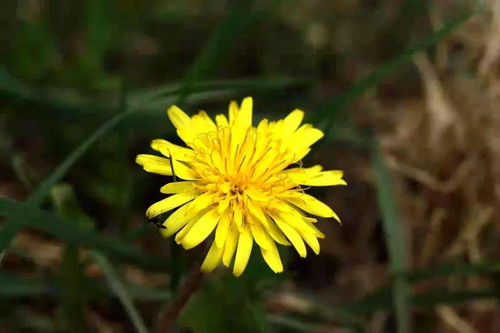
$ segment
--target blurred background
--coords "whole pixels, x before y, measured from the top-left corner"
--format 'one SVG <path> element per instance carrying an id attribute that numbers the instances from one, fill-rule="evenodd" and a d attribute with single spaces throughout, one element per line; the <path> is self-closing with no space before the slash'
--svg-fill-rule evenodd
<path id="1" fill-rule="evenodd" d="M 158 190 L 168 179 L 143 172 L 134 162 L 136 153 L 150 152 L 149 141 L 160 137 L 179 142 L 164 110 L 175 102 L 190 114 L 204 108 L 212 116 L 226 111 L 229 101 L 253 95 L 256 118 L 278 119 L 295 108 L 306 110 L 307 120 L 327 133 L 304 161 L 305 165 L 322 164 L 328 169 L 343 169 L 349 186 L 311 190 L 338 212 L 344 224 L 320 220 L 319 227 L 326 232 L 319 255 L 301 259 L 289 248 L 281 249 L 286 271 L 276 276 L 266 266 L 256 250 L 243 277 L 235 278 L 223 268 L 207 276 L 175 320 L 174 332 L 500 332 L 500 258 L 500 0 L 335 0 L 285 1 L 171 0 L 19 0 L 0 3 L 0 252 L 0 332 L 148 332 L 159 326 L 161 315 L 182 292 L 183 282 L 204 256 L 204 249 L 180 250 L 171 239 L 161 238 L 156 225 L 147 222 L 143 211 L 162 196 Z"/>

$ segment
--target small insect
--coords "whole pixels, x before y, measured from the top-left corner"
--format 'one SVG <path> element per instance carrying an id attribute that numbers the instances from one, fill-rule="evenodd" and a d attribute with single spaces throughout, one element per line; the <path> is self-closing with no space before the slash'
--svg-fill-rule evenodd
<path id="1" fill-rule="evenodd" d="M 149 223 L 156 226 L 157 227 L 162 229 L 166 229 L 166 228 L 163 224 L 162 220 L 161 215 L 151 220 L 148 220 L 148 224 Z"/>
<path id="2" fill-rule="evenodd" d="M 160 215 L 152 219 L 148 220 L 148 224 L 149 223 L 158 227 L 158 228 L 165 229 L 167 228 L 164 226 L 162 221 L 164 220 L 163 214 L 160 214 Z M 172 162 L 173 157 L 170 151 L 169 150 L 170 156 L 170 164 L 172 171 L 173 182 L 177 181 L 177 177 L 176 177 L 173 164 L 173 160 Z"/>

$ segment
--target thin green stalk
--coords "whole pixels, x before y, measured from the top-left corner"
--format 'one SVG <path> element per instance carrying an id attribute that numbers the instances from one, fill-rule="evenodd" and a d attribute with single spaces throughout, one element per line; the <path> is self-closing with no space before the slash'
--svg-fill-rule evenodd
<path id="1" fill-rule="evenodd" d="M 94 258 L 98 264 L 102 269 L 107 279 L 111 289 L 117 296 L 124 307 L 134 326 L 138 333 L 147 333 L 148 331 L 139 313 L 133 303 L 133 300 L 127 289 L 123 283 L 118 273 L 106 257 L 97 251 L 93 251 L 92 254 Z"/>
<path id="2" fill-rule="evenodd" d="M 401 333 L 409 333 L 411 330 L 411 325 L 409 305 L 410 287 L 408 282 L 405 277 L 401 274 L 406 268 L 406 251 L 402 226 L 403 224 L 398 216 L 396 207 L 391 189 L 391 183 L 389 175 L 385 166 L 379 144 L 375 138 L 372 154 L 373 165 L 377 179 L 377 197 L 383 218 L 383 223 L 385 240 L 388 251 L 391 271 L 395 278 L 393 286 L 393 304 L 395 308 L 398 332 Z"/>
<path id="3" fill-rule="evenodd" d="M 339 116 L 341 111 L 348 107 L 355 99 L 363 95 L 369 89 L 373 88 L 386 78 L 393 73 L 395 69 L 404 64 L 410 62 L 417 53 L 421 52 L 434 45 L 447 36 L 467 20 L 477 13 L 479 9 L 474 11 L 464 13 L 454 20 L 446 24 L 441 28 L 432 34 L 428 36 L 415 45 L 404 50 L 396 56 L 379 67 L 368 76 L 358 81 L 344 92 L 336 96 L 320 107 L 312 123 L 319 123 L 324 119 L 328 119 L 324 128 L 325 135 L 327 136 L 332 132 L 331 130 L 335 121 Z"/>

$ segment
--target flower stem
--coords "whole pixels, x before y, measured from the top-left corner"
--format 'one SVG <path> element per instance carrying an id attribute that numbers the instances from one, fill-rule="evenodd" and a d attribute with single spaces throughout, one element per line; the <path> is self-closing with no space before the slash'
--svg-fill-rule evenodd
<path id="1" fill-rule="evenodd" d="M 182 284 L 178 297 L 172 304 L 166 306 L 161 310 L 155 325 L 153 332 L 158 333 L 168 333 L 173 331 L 174 322 L 184 308 L 191 297 L 199 288 L 202 282 L 204 274 L 200 272 L 198 267 L 194 267 Z"/>

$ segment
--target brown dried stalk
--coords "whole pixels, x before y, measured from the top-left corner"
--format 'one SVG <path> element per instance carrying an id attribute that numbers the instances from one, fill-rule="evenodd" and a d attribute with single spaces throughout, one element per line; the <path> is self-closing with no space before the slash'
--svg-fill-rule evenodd
<path id="1" fill-rule="evenodd" d="M 171 305 L 167 305 L 166 308 L 161 311 L 156 322 L 153 332 L 158 333 L 168 333 L 173 331 L 175 321 L 191 297 L 199 288 L 203 279 L 204 274 L 200 272 L 198 267 L 195 267 L 189 274 L 182 284 L 178 297 Z"/>

